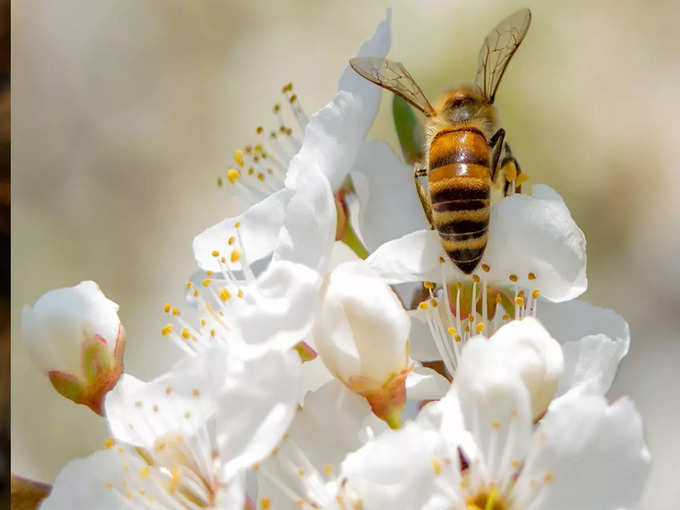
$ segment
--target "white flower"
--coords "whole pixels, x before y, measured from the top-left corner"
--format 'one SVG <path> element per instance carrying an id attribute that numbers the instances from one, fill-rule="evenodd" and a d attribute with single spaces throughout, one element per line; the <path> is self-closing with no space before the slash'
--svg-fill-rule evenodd
<path id="1" fill-rule="evenodd" d="M 329 235 L 335 236 L 336 222 L 336 210 L 332 192 L 352 169 L 359 150 L 376 114 L 381 94 L 378 88 L 359 77 L 347 66 L 339 81 L 337 93 L 331 102 L 307 120 L 289 86 L 284 87 L 284 92 L 304 133 L 302 142 L 295 140 L 291 145 L 292 153 L 281 146 L 276 131 L 270 138 L 271 149 L 267 149 L 264 142 L 236 152 L 235 160 L 240 169 L 231 169 L 227 175 L 232 188 L 243 188 L 242 181 L 253 167 L 252 178 L 248 188 L 258 190 L 256 195 L 249 191 L 250 199 L 266 197 L 237 217 L 228 218 L 204 231 L 194 239 L 194 254 L 199 267 L 205 270 L 220 271 L 219 265 L 211 253 L 229 249 L 225 244 L 235 223 L 242 223 L 242 240 L 248 247 L 251 262 L 264 258 L 272 254 L 279 243 L 279 231 L 285 226 L 282 242 L 304 256 L 307 264 L 317 268 L 324 264 Z M 361 46 L 358 56 L 385 55 L 389 49 L 391 15 L 388 9 L 387 17 L 378 27 L 374 36 Z M 280 118 L 279 133 L 292 134 Z M 265 162 L 271 162 L 271 174 L 266 170 L 257 170 L 257 166 L 268 166 Z M 309 253 L 307 243 L 313 243 L 318 249 L 313 253 Z M 321 180 L 314 172 L 319 172 L 328 178 Z M 279 115 L 280 107 L 275 107 L 275 113 Z M 303 247 L 293 246 L 300 241 Z M 270 179 L 274 184 L 265 185 Z"/>
<path id="2" fill-rule="evenodd" d="M 73 287 L 56 289 L 46 293 L 39 298 L 33 307 L 25 305 L 22 315 L 22 335 L 37 366 L 47 374 L 52 384 L 59 393 L 77 403 L 88 405 L 94 411 L 100 413 L 104 396 L 117 382 L 123 369 L 123 357 L 125 342 L 125 332 L 117 314 L 118 305 L 106 297 L 95 282 L 85 281 Z"/>
<path id="3" fill-rule="evenodd" d="M 360 474 L 374 484 L 391 480 L 398 488 L 421 486 L 426 490 L 414 491 L 420 498 L 399 508 L 481 510 L 517 509 L 548 510 L 573 509 L 612 510 L 633 505 L 639 497 L 649 469 L 649 454 L 644 442 L 640 419 L 630 400 L 622 399 L 610 406 L 591 384 L 583 384 L 553 402 L 542 420 L 534 427 L 531 409 L 531 397 L 526 382 L 502 356 L 479 356 L 480 352 L 493 349 L 494 341 L 479 337 L 471 340 L 464 350 L 458 377 L 445 399 L 425 407 L 413 427 L 421 431 L 408 437 L 404 430 L 393 433 L 390 448 L 368 450 L 369 444 L 356 454 L 362 461 L 354 463 L 354 479 Z M 440 434 L 440 441 L 424 439 L 431 430 Z M 362 497 L 361 486 L 349 476 L 348 481 Z M 410 452 L 408 465 L 399 457 L 404 449 Z M 376 467 L 388 466 L 396 471 L 388 475 Z"/>
<path id="4" fill-rule="evenodd" d="M 106 399 L 106 414 L 114 439 L 107 440 L 107 450 L 68 464 L 57 479 L 50 495 L 41 508 L 49 509 L 74 508 L 116 509 L 121 508 L 214 508 L 242 510 L 245 500 L 245 472 L 250 466 L 268 456 L 280 441 L 295 416 L 299 379 L 299 362 L 294 354 L 274 351 L 258 358 L 242 359 L 237 352 L 213 349 L 198 357 L 189 357 L 182 361 L 170 372 L 149 383 L 144 383 L 126 375 Z"/>
<path id="5" fill-rule="evenodd" d="M 328 382 L 319 389 L 307 395 L 288 432 L 272 456 L 257 466 L 256 470 L 258 481 L 258 508 L 268 508 L 282 510 L 304 507 L 331 509 L 337 506 L 337 496 L 343 494 L 341 464 L 348 452 L 356 450 L 386 428 L 385 424 L 374 416 L 365 400 L 347 389 L 337 379 Z"/>
<path id="6" fill-rule="evenodd" d="M 332 373 L 354 391 L 366 397 L 377 415 L 385 420 L 392 426 L 398 426 L 402 410 L 406 400 L 405 379 L 409 371 L 408 362 L 408 341 L 410 329 L 410 320 L 395 293 L 362 262 L 349 262 L 340 265 L 332 272 L 322 288 L 313 329 L 314 341 L 321 358 Z"/>

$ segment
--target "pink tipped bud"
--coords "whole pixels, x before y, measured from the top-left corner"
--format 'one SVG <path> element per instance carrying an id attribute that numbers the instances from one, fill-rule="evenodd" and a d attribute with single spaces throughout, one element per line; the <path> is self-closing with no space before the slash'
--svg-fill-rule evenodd
<path id="1" fill-rule="evenodd" d="M 35 364 L 46 373 L 55 389 L 64 396 L 77 403 L 86 405 L 101 415 L 104 395 L 114 387 L 123 371 L 123 357 L 125 334 L 117 314 L 118 305 L 105 296 L 94 281 L 85 281 L 74 287 L 55 289 L 41 296 L 33 307 L 25 306 L 22 317 L 22 332 Z"/>

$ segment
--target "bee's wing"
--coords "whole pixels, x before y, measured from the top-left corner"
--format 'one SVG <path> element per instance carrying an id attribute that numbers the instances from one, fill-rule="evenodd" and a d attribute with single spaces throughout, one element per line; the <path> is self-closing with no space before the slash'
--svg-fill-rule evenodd
<path id="1" fill-rule="evenodd" d="M 501 21 L 486 37 L 479 54 L 479 63 L 475 83 L 482 91 L 489 103 L 493 103 L 496 91 L 509 62 L 527 33 L 531 20 L 531 13 L 529 9 L 521 9 Z"/>
<path id="2" fill-rule="evenodd" d="M 349 61 L 352 68 L 359 74 L 368 80 L 395 93 L 420 110 L 428 116 L 434 115 L 434 110 L 418 85 L 402 64 L 382 58 L 372 58 L 354 58 Z"/>

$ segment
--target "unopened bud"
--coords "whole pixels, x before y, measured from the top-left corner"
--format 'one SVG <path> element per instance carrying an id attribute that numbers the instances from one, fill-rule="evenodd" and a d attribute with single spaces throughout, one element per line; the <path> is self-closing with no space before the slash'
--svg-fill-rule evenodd
<path id="1" fill-rule="evenodd" d="M 22 316 L 22 334 L 36 365 L 47 374 L 54 388 L 62 395 L 77 403 L 86 405 L 101 415 L 104 395 L 115 386 L 123 370 L 123 354 L 125 342 L 125 333 L 117 313 L 118 305 L 106 297 L 95 282 L 85 281 L 74 287 L 55 289 L 41 296 L 33 307 L 25 305 Z"/>

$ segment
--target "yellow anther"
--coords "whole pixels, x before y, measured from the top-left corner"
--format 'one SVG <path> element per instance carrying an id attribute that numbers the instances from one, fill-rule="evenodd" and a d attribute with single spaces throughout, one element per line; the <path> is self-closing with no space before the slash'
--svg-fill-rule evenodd
<path id="1" fill-rule="evenodd" d="M 485 327 L 485 324 L 483 323 L 477 323 L 475 327 L 476 332 L 479 334 L 480 334 L 484 331 Z"/>
<path id="2" fill-rule="evenodd" d="M 419 308 L 419 309 L 423 310 L 427 310 L 429 307 L 428 303 L 424 301 L 418 304 Z"/>
<path id="3" fill-rule="evenodd" d="M 264 181 L 265 176 L 264 175 L 262 172 L 258 172 L 257 175 L 257 179 L 261 181 Z"/>
<path id="4" fill-rule="evenodd" d="M 333 466 L 329 464 L 325 464 L 323 467 L 323 469 L 324 473 L 329 475 L 333 473 Z"/>
<path id="5" fill-rule="evenodd" d="M 222 263 L 226 263 L 226 257 L 222 256 L 220 259 L 221 264 Z"/>
<path id="6" fill-rule="evenodd" d="M 516 186 L 518 186 L 525 182 L 529 180 L 529 176 L 527 174 L 521 173 L 523 174 L 518 175 L 515 181 Z"/>
<path id="7" fill-rule="evenodd" d="M 106 482 L 106 484 L 105 484 L 108 489 L 112 489 L 113 488 L 113 484 L 110 482 Z"/>
<path id="8" fill-rule="evenodd" d="M 241 258 L 241 254 L 239 250 L 238 249 L 234 249 L 231 253 L 230 259 L 232 263 L 236 262 Z"/>
<path id="9" fill-rule="evenodd" d="M 304 470 L 300 469 L 298 469 L 298 474 L 300 477 L 304 477 L 305 475 L 305 474 Z"/>
<path id="10" fill-rule="evenodd" d="M 240 222 L 236 222 L 234 225 L 234 227 L 238 229 L 240 226 Z"/>
<path id="11" fill-rule="evenodd" d="M 502 317 L 503 322 L 504 321 L 508 321 L 509 320 L 509 316 L 508 314 L 504 314 Z"/>
<path id="12" fill-rule="evenodd" d="M 550 483 L 553 479 L 553 474 L 549 472 L 545 475 L 544 479 L 546 483 Z"/>
<path id="13" fill-rule="evenodd" d="M 490 266 L 484 263 L 480 265 L 482 266 L 481 267 L 484 272 L 489 272 L 490 270 Z"/>
<path id="14" fill-rule="evenodd" d="M 444 258 L 440 256 L 439 258 L 439 262 L 442 263 L 446 262 L 445 261 L 445 259 Z"/>
<path id="15" fill-rule="evenodd" d="M 234 243 L 235 239 L 235 237 L 234 236 L 230 236 L 228 239 L 228 244 L 231 245 Z"/>
<path id="16" fill-rule="evenodd" d="M 234 158 L 235 162 L 240 166 L 243 166 L 244 162 L 243 153 L 240 149 L 235 151 Z M 246 147 L 246 151 L 249 152 L 247 148 Z"/>
<path id="17" fill-rule="evenodd" d="M 216 335 L 216 333 L 215 329 L 211 329 L 210 331 L 210 335 L 213 339 Z"/>
<path id="18" fill-rule="evenodd" d="M 469 315 L 468 318 L 469 322 L 472 323 L 474 322 L 474 317 L 471 315 Z"/>
<path id="19" fill-rule="evenodd" d="M 210 270 L 207 270 L 206 272 L 206 276 L 211 277 L 214 275 L 214 272 Z"/>
<path id="20" fill-rule="evenodd" d="M 524 298 L 525 294 L 525 291 L 524 290 L 520 290 L 518 294 L 518 297 L 520 297 Z"/>
<path id="21" fill-rule="evenodd" d="M 430 302 L 431 306 L 435 308 L 438 306 L 438 303 L 436 299 L 431 299 Z"/>
<path id="22" fill-rule="evenodd" d="M 189 331 L 187 328 L 183 328 L 181 332 L 181 335 L 183 339 L 188 340 L 191 336 Z"/>
<path id="23" fill-rule="evenodd" d="M 296 94 L 293 94 L 290 98 L 289 100 L 291 104 L 295 102 L 297 98 Z"/>
<path id="24" fill-rule="evenodd" d="M 181 475 L 179 469 L 177 465 L 173 465 L 171 469 L 171 481 L 170 481 L 173 485 L 178 483 L 181 477 Z"/>
<path id="25" fill-rule="evenodd" d="M 433 282 L 429 281 L 425 281 L 423 285 L 424 285 L 424 288 L 429 289 L 434 289 L 435 286 Z"/>
<path id="26" fill-rule="evenodd" d="M 524 306 L 524 301 L 523 297 L 519 296 L 518 295 L 516 299 L 515 297 L 515 304 L 521 307 Z"/>
<path id="27" fill-rule="evenodd" d="M 287 92 L 292 91 L 293 86 L 292 82 L 289 82 L 282 87 L 282 91 L 283 93 Z"/>
<path id="28" fill-rule="evenodd" d="M 480 277 L 478 275 L 474 274 L 473 276 L 473 280 L 475 283 L 479 283 L 480 281 Z"/>
<path id="29" fill-rule="evenodd" d="M 201 326 L 206 326 L 207 323 L 205 319 L 201 319 L 200 322 Z"/>
<path id="30" fill-rule="evenodd" d="M 171 305 L 168 303 L 166 303 L 163 308 L 163 310 L 165 313 L 169 313 L 171 310 Z"/>
<path id="31" fill-rule="evenodd" d="M 186 288 L 188 289 L 192 288 L 193 284 L 193 282 L 189 281 L 186 284 Z"/>
<path id="32" fill-rule="evenodd" d="M 266 510 L 270 509 L 271 505 L 271 500 L 267 498 L 263 498 L 261 501 L 261 506 L 262 510 Z"/>
<path id="33" fill-rule="evenodd" d="M 500 423 L 497 421 L 493 421 L 492 423 L 492 427 L 496 430 L 498 430 L 500 427 Z"/>
<path id="34" fill-rule="evenodd" d="M 104 444 L 105 446 L 105 448 L 109 449 L 113 447 L 115 445 L 115 441 L 113 438 L 109 437 L 110 438 L 107 438 Z"/>
<path id="35" fill-rule="evenodd" d="M 145 478 L 147 478 L 149 475 L 149 468 L 150 467 L 146 466 L 142 468 L 141 468 L 139 472 L 140 477 Z"/>
<path id="36" fill-rule="evenodd" d="M 179 316 L 180 314 L 180 313 L 179 309 L 173 307 L 171 312 L 173 316 Z"/>
<path id="37" fill-rule="evenodd" d="M 227 288 L 225 287 L 223 287 L 219 289 L 219 296 L 222 301 L 227 301 L 231 296 L 231 295 Z"/>
<path id="38" fill-rule="evenodd" d="M 214 257 L 219 257 L 219 251 L 215 250 L 213 250 L 211 254 Z"/>
<path id="39" fill-rule="evenodd" d="M 249 167 L 248 170 L 248 175 L 253 175 L 254 173 L 254 169 L 253 167 Z"/>
<path id="40" fill-rule="evenodd" d="M 431 461 L 433 470 L 435 474 L 435 475 L 439 475 L 441 472 L 441 465 L 438 459 L 434 458 L 432 458 Z"/>
<path id="41" fill-rule="evenodd" d="M 518 279 L 517 275 L 513 274 L 512 274 L 510 275 L 509 276 L 509 280 L 513 282 L 517 282 L 518 280 Z"/>
<path id="42" fill-rule="evenodd" d="M 237 170 L 232 168 L 228 170 L 226 174 L 227 178 L 231 184 L 233 184 L 238 180 L 240 176 L 240 172 Z"/>
<path id="43" fill-rule="evenodd" d="M 250 145 L 246 145 L 244 149 L 247 154 L 250 154 L 252 151 L 252 147 Z"/>
<path id="44" fill-rule="evenodd" d="M 532 295 L 533 299 L 537 299 L 539 297 L 540 293 L 541 292 L 537 289 L 535 289 L 532 293 Z"/>
<path id="45" fill-rule="evenodd" d="M 171 324 L 168 324 L 161 329 L 161 333 L 163 336 L 167 336 L 171 334 L 174 328 L 175 327 Z"/>
<path id="46" fill-rule="evenodd" d="M 292 130 L 291 128 L 287 128 L 286 131 L 286 135 L 290 136 L 292 134 Z"/>
<path id="47" fill-rule="evenodd" d="M 528 279 L 531 280 L 535 280 L 536 278 L 536 277 L 535 273 L 531 272 L 529 272 L 528 275 Z"/>
<path id="48" fill-rule="evenodd" d="M 243 298 L 243 294 L 244 295 L 242 290 L 240 288 L 237 293 L 237 295 L 239 298 Z"/>
<path id="49" fill-rule="evenodd" d="M 281 107 L 280 104 L 276 103 L 278 104 L 274 104 L 273 108 L 273 112 L 276 113 L 278 113 L 279 112 Z"/>
<path id="50" fill-rule="evenodd" d="M 193 293 L 193 297 L 199 297 L 199 291 L 196 289 L 194 289 Z"/>
<path id="51" fill-rule="evenodd" d="M 223 181 L 221 177 L 218 177 L 217 180 L 217 185 L 218 187 L 222 187 L 223 185 Z"/>
<path id="52" fill-rule="evenodd" d="M 448 334 L 453 337 L 453 336 L 457 335 L 455 328 L 451 327 L 449 327 L 448 330 Z"/>
<path id="53" fill-rule="evenodd" d="M 261 144 L 257 144 L 254 149 L 255 149 L 256 152 L 263 153 L 263 148 Z"/>
<path id="54" fill-rule="evenodd" d="M 204 287 L 208 287 L 210 284 L 211 283 L 211 279 L 207 278 L 203 280 L 202 284 Z"/>
<path id="55" fill-rule="evenodd" d="M 456 336 L 455 334 L 455 342 L 459 343 L 463 341 L 462 340 L 461 336 L 457 334 Z"/>
<path id="56" fill-rule="evenodd" d="M 262 134 L 263 131 L 263 127 L 262 126 L 258 126 L 256 129 L 256 134 Z"/>
<path id="57" fill-rule="evenodd" d="M 517 177 L 517 171 L 516 167 L 514 163 L 510 163 L 504 168 L 504 172 L 505 178 L 508 181 L 514 181 Z"/>
<path id="58" fill-rule="evenodd" d="M 495 299 L 497 304 L 501 304 L 502 302 L 502 296 L 499 292 L 497 295 L 496 293 L 496 297 Z"/>

